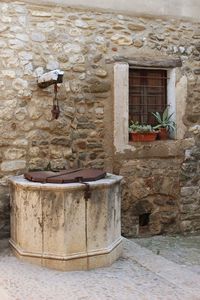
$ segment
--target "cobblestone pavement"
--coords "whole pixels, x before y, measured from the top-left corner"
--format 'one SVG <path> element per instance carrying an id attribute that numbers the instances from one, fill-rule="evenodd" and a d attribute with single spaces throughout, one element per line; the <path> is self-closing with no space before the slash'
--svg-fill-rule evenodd
<path id="1" fill-rule="evenodd" d="M 10 252 L 7 246 L 7 241 L 1 242 L 0 249 L 0 300 L 102 300 L 106 299 L 113 300 L 155 300 L 159 299 L 166 300 L 178 299 L 185 300 L 200 300 L 200 275 L 197 267 L 199 263 L 200 253 L 198 252 L 200 237 L 193 237 L 192 248 L 190 242 L 184 244 L 184 238 L 177 244 L 173 241 L 176 238 L 160 237 L 160 243 L 156 238 L 135 240 L 128 240 L 124 239 L 123 245 L 124 245 L 123 257 L 115 263 L 109 268 L 103 268 L 89 271 L 75 272 L 60 272 L 47 269 L 19 261 Z M 181 253 L 181 255 L 174 255 L 174 247 L 178 249 L 176 253 Z M 179 252 L 184 245 L 185 252 Z M 189 259 L 186 258 L 190 252 Z"/>

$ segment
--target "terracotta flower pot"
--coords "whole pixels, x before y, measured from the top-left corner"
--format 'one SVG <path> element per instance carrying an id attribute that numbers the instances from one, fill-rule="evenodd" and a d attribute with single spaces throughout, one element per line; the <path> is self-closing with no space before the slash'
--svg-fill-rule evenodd
<path id="1" fill-rule="evenodd" d="M 130 134 L 131 141 L 136 142 L 150 142 L 155 140 L 157 136 L 157 133 L 155 132 L 144 133 L 132 132 Z"/>
<path id="2" fill-rule="evenodd" d="M 168 132 L 166 128 L 160 128 L 159 132 L 158 133 L 158 138 L 161 140 L 166 140 L 170 137 L 169 136 Z"/>

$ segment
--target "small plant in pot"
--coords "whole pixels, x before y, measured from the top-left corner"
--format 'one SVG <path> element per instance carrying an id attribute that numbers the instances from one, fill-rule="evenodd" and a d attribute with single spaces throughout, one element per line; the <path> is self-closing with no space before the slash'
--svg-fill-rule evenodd
<path id="1" fill-rule="evenodd" d="M 131 141 L 136 142 L 148 142 L 153 141 L 156 139 L 157 135 L 156 131 L 154 129 L 151 125 L 147 125 L 139 124 L 139 122 L 134 123 L 132 120 L 131 123 L 129 127 L 129 136 Z"/>
<path id="2" fill-rule="evenodd" d="M 163 113 L 164 114 L 160 114 L 159 112 L 152 113 L 156 119 L 156 120 L 158 123 L 159 124 L 153 127 L 155 130 L 159 130 L 158 133 L 158 138 L 161 140 L 165 140 L 169 138 L 169 132 L 175 130 L 176 126 L 175 122 L 171 119 L 173 115 L 173 113 L 169 115 L 168 110 L 168 108 L 166 108 Z"/>

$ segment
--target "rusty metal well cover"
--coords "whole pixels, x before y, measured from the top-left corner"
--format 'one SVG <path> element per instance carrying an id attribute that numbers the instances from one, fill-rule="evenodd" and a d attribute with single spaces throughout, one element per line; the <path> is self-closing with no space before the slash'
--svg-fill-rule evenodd
<path id="1" fill-rule="evenodd" d="M 49 171 L 43 171 L 29 172 L 24 174 L 24 176 L 27 180 L 35 182 L 46 183 L 66 183 L 94 181 L 104 178 L 106 176 L 106 172 L 102 170 L 98 169 L 91 168 L 89 169 L 73 169 L 65 170 L 57 172 Z"/>

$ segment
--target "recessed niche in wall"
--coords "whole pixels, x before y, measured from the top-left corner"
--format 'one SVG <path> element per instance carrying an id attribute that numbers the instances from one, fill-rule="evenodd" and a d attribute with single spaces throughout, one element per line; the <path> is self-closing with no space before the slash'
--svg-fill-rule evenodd
<path id="1" fill-rule="evenodd" d="M 139 226 L 142 227 L 150 225 L 149 224 L 150 217 L 150 213 L 146 213 L 139 215 Z"/>

